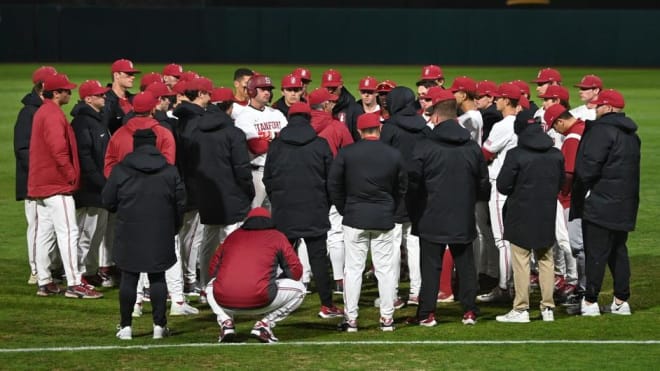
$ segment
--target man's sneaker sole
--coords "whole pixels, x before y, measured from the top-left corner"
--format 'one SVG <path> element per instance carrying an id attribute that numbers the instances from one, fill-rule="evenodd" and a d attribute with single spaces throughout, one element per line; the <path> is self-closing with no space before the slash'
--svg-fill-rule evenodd
<path id="1" fill-rule="evenodd" d="M 257 329 L 252 329 L 251 334 L 251 336 L 263 343 L 277 343 L 279 339 L 270 336 L 269 332 L 264 328 L 261 328 Z"/>

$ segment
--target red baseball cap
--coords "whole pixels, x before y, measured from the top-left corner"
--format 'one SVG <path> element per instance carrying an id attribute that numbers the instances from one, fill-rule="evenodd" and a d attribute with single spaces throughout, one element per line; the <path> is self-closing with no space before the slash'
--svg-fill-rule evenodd
<path id="1" fill-rule="evenodd" d="M 43 87 L 44 91 L 52 91 L 62 89 L 67 89 L 71 90 L 77 87 L 77 85 L 69 81 L 67 75 L 63 74 L 57 74 L 51 75 L 46 77 L 44 81 Z"/>
<path id="2" fill-rule="evenodd" d="M 183 69 L 181 65 L 173 63 L 166 65 L 163 69 L 162 73 L 163 75 L 172 76 L 179 78 L 183 73 Z"/>
<path id="3" fill-rule="evenodd" d="M 34 71 L 32 75 L 32 80 L 35 85 L 39 82 L 44 82 L 47 76 L 51 76 L 56 74 L 57 72 L 55 68 L 51 66 L 41 66 Z"/>
<path id="4" fill-rule="evenodd" d="M 191 80 L 187 82 L 185 90 L 195 91 L 193 90 L 201 91 L 212 92 L 213 88 L 213 84 L 211 80 L 207 78 L 203 77 L 199 77 Z"/>
<path id="5" fill-rule="evenodd" d="M 171 90 L 170 89 L 166 84 L 161 81 L 155 81 L 148 85 L 145 91 L 152 93 L 155 97 L 175 96 L 177 93 Z"/>
<path id="6" fill-rule="evenodd" d="M 132 104 L 133 104 L 133 111 L 136 113 L 146 113 L 151 111 L 158 105 L 158 100 L 151 92 L 145 91 L 146 92 L 141 92 L 134 96 Z"/>
<path id="7" fill-rule="evenodd" d="M 357 121 L 357 129 L 361 130 L 370 128 L 379 127 L 381 124 L 380 119 L 380 115 L 376 113 L 365 113 L 358 116 Z"/>
<path id="8" fill-rule="evenodd" d="M 234 101 L 234 97 L 232 89 L 224 87 L 214 88 L 211 94 L 211 100 L 209 100 L 213 103 Z"/>
<path id="9" fill-rule="evenodd" d="M 310 107 L 307 103 L 301 102 L 296 102 L 289 107 L 288 114 L 289 117 L 295 114 L 302 114 L 311 115 L 311 111 Z"/>
<path id="10" fill-rule="evenodd" d="M 298 77 L 293 74 L 287 74 L 289 75 L 284 76 L 282 80 L 281 87 L 282 89 L 291 88 L 302 88 L 303 84 L 302 79 Z"/>
<path id="11" fill-rule="evenodd" d="M 557 85 L 552 85 L 547 88 L 545 93 L 538 96 L 541 98 L 547 99 L 548 98 L 554 98 L 566 101 L 570 100 L 569 99 L 569 93 L 567 89 L 565 87 Z"/>
<path id="12" fill-rule="evenodd" d="M 421 77 L 420 76 L 420 81 L 429 80 L 436 80 L 442 78 L 443 78 L 443 73 L 441 67 L 436 65 L 427 65 L 422 68 Z"/>
<path id="13" fill-rule="evenodd" d="M 516 85 L 512 83 L 508 82 L 509 83 L 504 83 L 499 86 L 496 92 L 492 92 L 492 97 L 503 97 L 512 99 L 516 100 L 520 100 L 522 93 L 521 89 Z"/>
<path id="14" fill-rule="evenodd" d="M 183 73 L 182 73 L 179 79 L 185 81 L 189 81 L 194 79 L 200 77 L 196 72 L 192 71 L 187 71 Z"/>
<path id="15" fill-rule="evenodd" d="M 254 208 L 249 212 L 247 216 L 248 218 L 255 217 L 262 217 L 271 218 L 271 215 L 269 211 L 265 208 L 261 207 L 256 207 L 258 208 Z"/>
<path id="16" fill-rule="evenodd" d="M 591 74 L 592 75 L 585 75 L 578 84 L 574 85 L 575 87 L 588 89 L 591 88 L 597 88 L 602 89 L 603 87 L 603 83 L 601 79 L 601 78 L 595 75 Z"/>
<path id="17" fill-rule="evenodd" d="M 441 102 L 450 100 L 454 100 L 456 99 L 452 91 L 448 89 L 444 89 L 440 87 L 433 87 L 427 90 L 427 96 L 432 99 L 431 105 L 433 106 Z"/>
<path id="18" fill-rule="evenodd" d="M 560 115 L 567 111 L 567 110 L 563 105 L 559 104 L 555 104 L 546 109 L 544 115 L 544 117 L 543 115 L 544 120 L 549 127 L 551 127 Z"/>
<path id="19" fill-rule="evenodd" d="M 374 77 L 368 76 L 360 80 L 358 86 L 359 90 L 373 91 L 377 91 L 378 82 Z"/>
<path id="20" fill-rule="evenodd" d="M 156 82 L 163 82 L 163 78 L 161 74 L 154 72 L 143 74 L 140 81 L 140 86 L 143 87 L 147 87 L 153 83 Z"/>
<path id="21" fill-rule="evenodd" d="M 494 81 L 484 80 L 477 83 L 477 96 L 481 97 L 484 96 L 489 96 L 493 97 L 495 95 L 493 95 L 497 90 L 497 85 Z"/>
<path id="22" fill-rule="evenodd" d="M 187 89 L 187 85 L 188 81 L 181 79 L 172 87 L 172 90 L 177 94 L 181 95 L 185 94 L 185 90 Z"/>
<path id="23" fill-rule="evenodd" d="M 111 72 L 116 73 L 114 72 L 135 73 L 139 73 L 140 71 L 134 68 L 133 63 L 133 62 L 127 59 L 119 59 L 114 62 L 111 67 Z"/>
<path id="24" fill-rule="evenodd" d="M 433 96 L 437 94 L 442 90 L 446 90 L 441 87 L 437 86 L 435 86 L 430 88 L 425 92 L 426 93 L 420 95 L 419 98 L 428 99 L 432 99 Z"/>
<path id="25" fill-rule="evenodd" d="M 393 90 L 397 85 L 396 83 L 391 80 L 384 80 L 378 84 L 376 90 L 378 93 L 385 92 L 389 92 Z"/>
<path id="26" fill-rule="evenodd" d="M 603 91 L 594 99 L 589 103 L 596 105 L 609 105 L 616 108 L 625 108 L 625 103 L 623 95 L 619 92 L 613 89 L 608 89 Z"/>
<path id="27" fill-rule="evenodd" d="M 561 79 L 561 75 L 558 70 L 550 68 L 544 68 L 539 71 L 536 79 L 531 82 L 539 83 L 556 82 L 561 82 L 562 78 Z"/>
<path id="28" fill-rule="evenodd" d="M 511 82 L 519 87 L 523 93 L 529 96 L 530 94 L 530 88 L 528 84 L 525 81 L 521 80 L 515 80 Z"/>
<path id="29" fill-rule="evenodd" d="M 329 69 L 322 74 L 322 78 L 321 87 L 325 88 L 328 87 L 337 87 L 343 84 L 342 75 L 337 71 L 333 69 Z"/>
<path id="30" fill-rule="evenodd" d="M 312 81 L 312 77 L 311 73 L 309 69 L 299 67 L 295 69 L 291 74 L 303 80 L 303 83 L 308 83 Z"/>
<path id="31" fill-rule="evenodd" d="M 472 79 L 466 76 L 461 76 L 463 77 L 458 77 L 453 81 L 452 86 L 448 89 L 452 92 L 460 91 L 464 91 L 474 93 L 477 91 L 477 86 L 476 82 Z"/>
<path id="32" fill-rule="evenodd" d="M 326 101 L 337 101 L 339 97 L 337 95 L 329 93 L 326 89 L 321 88 L 317 88 L 310 93 L 307 99 L 309 104 L 313 105 L 322 103 Z"/>
<path id="33" fill-rule="evenodd" d="M 104 94 L 110 90 L 110 88 L 104 87 L 101 84 L 98 80 L 87 80 L 79 86 L 79 93 L 80 99 L 84 99 L 85 97 Z"/>
<path id="34" fill-rule="evenodd" d="M 521 107 L 526 110 L 529 109 L 530 109 L 531 105 L 529 100 L 525 95 L 521 95 L 521 96 L 518 102 Z"/>

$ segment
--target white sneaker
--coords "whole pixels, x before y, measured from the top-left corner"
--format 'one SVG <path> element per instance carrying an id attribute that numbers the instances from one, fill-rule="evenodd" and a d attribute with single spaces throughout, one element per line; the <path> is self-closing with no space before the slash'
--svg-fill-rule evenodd
<path id="1" fill-rule="evenodd" d="M 511 311 L 504 315 L 496 316 L 496 321 L 500 322 L 513 323 L 530 323 L 529 314 L 527 310 L 520 311 L 513 308 Z"/>
<path id="2" fill-rule="evenodd" d="M 541 314 L 543 321 L 549 322 L 554 321 L 554 316 L 553 309 L 548 307 L 545 307 L 547 308 L 541 310 Z"/>
<path id="3" fill-rule="evenodd" d="M 27 279 L 27 284 L 30 285 L 36 285 L 38 282 L 38 278 L 36 274 L 30 274 L 30 276 L 28 280 Z"/>
<path id="4" fill-rule="evenodd" d="M 631 315 L 631 310 L 629 304 L 625 301 L 620 304 L 616 305 L 616 299 L 613 299 L 613 301 L 611 305 L 611 312 L 612 314 L 623 315 Z"/>
<path id="5" fill-rule="evenodd" d="M 600 316 L 600 309 L 597 302 L 589 304 L 587 304 L 586 300 L 583 298 L 581 302 L 581 315 L 584 316 Z"/>
<path id="6" fill-rule="evenodd" d="M 136 318 L 141 317 L 143 313 L 142 310 L 142 305 L 143 304 L 135 302 L 137 303 L 134 306 L 133 312 L 132 313 L 132 317 Z"/>
<path id="7" fill-rule="evenodd" d="M 183 302 L 180 304 L 176 302 L 172 302 L 171 306 L 170 315 L 173 316 L 194 315 L 199 313 L 199 310 L 185 302 Z"/>
<path id="8" fill-rule="evenodd" d="M 153 339 L 161 339 L 165 337 L 169 336 L 170 331 L 169 328 L 156 325 L 154 325 L 153 328 Z"/>
<path id="9" fill-rule="evenodd" d="M 132 330 L 131 326 L 126 326 L 122 328 L 118 325 L 117 327 L 118 331 L 116 334 L 116 337 L 121 340 L 132 340 Z"/>

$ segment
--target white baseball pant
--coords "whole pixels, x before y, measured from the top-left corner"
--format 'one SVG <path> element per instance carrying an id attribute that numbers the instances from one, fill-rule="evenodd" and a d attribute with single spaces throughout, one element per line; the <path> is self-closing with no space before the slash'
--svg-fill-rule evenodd
<path id="1" fill-rule="evenodd" d="M 403 245 L 407 253 L 407 263 L 409 271 L 410 289 L 409 296 L 418 296 L 421 285 L 420 251 L 419 238 L 411 234 L 412 225 L 410 221 L 402 224 L 396 223 L 393 232 L 393 246 L 395 258 L 395 277 L 397 278 L 397 282 L 400 281 L 400 264 L 399 264 L 401 257 L 400 250 L 400 246 Z"/>
<path id="2" fill-rule="evenodd" d="M 499 273 L 498 262 L 499 258 L 498 250 L 495 245 L 492 228 L 489 222 L 489 206 L 487 201 L 478 201 L 475 206 L 475 217 L 476 221 L 477 237 L 473 243 L 473 250 L 477 274 L 482 273 L 492 277 L 498 277 Z"/>
<path id="3" fill-rule="evenodd" d="M 114 244 L 115 233 L 116 217 L 116 213 L 108 213 L 107 217 L 106 222 L 105 234 L 102 242 L 99 248 L 99 267 L 110 267 L 115 265 L 112 256 Z"/>
<path id="4" fill-rule="evenodd" d="M 182 260 L 182 264 L 183 278 L 185 283 L 190 284 L 194 283 L 197 279 L 197 271 L 199 252 L 203 237 L 203 226 L 200 222 L 199 214 L 197 210 L 184 212 L 182 226 L 178 234 L 180 253 Z"/>
<path id="5" fill-rule="evenodd" d="M 498 284 L 501 289 L 505 289 L 509 287 L 512 282 L 511 249 L 509 241 L 503 240 L 503 233 L 504 231 L 502 209 L 507 197 L 497 191 L 496 183 L 496 179 L 491 179 L 491 196 L 489 202 L 489 210 L 493 235 L 495 244 L 499 251 L 499 280 Z"/>
<path id="6" fill-rule="evenodd" d="M 76 218 L 79 231 L 78 250 L 79 267 L 82 274 L 94 274 L 98 271 L 100 249 L 106 232 L 108 212 L 106 209 L 95 207 L 81 207 L 76 210 Z"/>
<path id="7" fill-rule="evenodd" d="M 52 282 L 50 267 L 51 262 L 50 255 L 54 247 L 53 236 L 55 236 L 65 272 L 68 286 L 78 286 L 81 282 L 81 276 L 78 266 L 77 248 L 78 234 L 75 213 L 75 203 L 72 195 L 55 195 L 45 198 L 36 200 L 37 206 L 37 222 L 35 264 L 36 263 L 39 285 L 45 285 Z"/>
<path id="8" fill-rule="evenodd" d="M 256 169 L 252 169 L 252 175 L 253 183 L 255 190 L 255 197 L 253 198 L 251 208 L 264 207 L 271 210 L 270 203 L 267 197 L 267 193 L 263 181 L 264 166 L 260 166 Z"/>
<path id="9" fill-rule="evenodd" d="M 345 258 L 344 279 L 344 293 L 345 315 L 348 320 L 357 320 L 359 308 L 358 303 L 360 298 L 362 281 L 362 274 L 365 268 L 367 254 L 370 248 L 376 277 L 378 281 L 378 288 L 380 300 L 380 314 L 382 318 L 393 318 L 396 284 L 397 280 L 395 276 L 393 238 L 393 230 L 367 230 L 357 229 L 344 225 Z"/>
<path id="10" fill-rule="evenodd" d="M 300 238 L 302 239 L 298 239 L 298 245 L 296 249 L 299 259 L 302 265 L 303 270 L 301 280 L 303 283 L 308 284 L 311 280 L 312 275 L 310 262 L 309 261 L 309 257 L 306 245 L 304 239 Z"/>
<path id="11" fill-rule="evenodd" d="M 225 320 L 232 319 L 236 314 L 255 315 L 266 314 L 262 319 L 270 323 L 278 322 L 286 318 L 302 304 L 306 293 L 304 283 L 287 278 L 275 280 L 278 287 L 276 296 L 270 304 L 262 308 L 250 309 L 236 309 L 222 308 L 218 303 L 213 292 L 213 283 L 216 278 L 213 278 L 205 289 L 207 294 L 208 304 L 216 315 L 218 324 L 221 326 Z"/>
<path id="12" fill-rule="evenodd" d="M 331 227 L 327 234 L 327 248 L 333 272 L 333 278 L 335 281 L 344 279 L 344 232 L 342 223 L 344 218 L 340 215 L 335 206 L 331 205 L 329 212 L 329 218 Z"/>

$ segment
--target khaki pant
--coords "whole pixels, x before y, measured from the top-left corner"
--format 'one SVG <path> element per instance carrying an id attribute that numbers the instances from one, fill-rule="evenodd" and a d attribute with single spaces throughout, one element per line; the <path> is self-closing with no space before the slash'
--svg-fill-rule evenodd
<path id="1" fill-rule="evenodd" d="M 530 263 L 532 250 L 528 250 L 511 243 L 513 273 L 515 289 L 515 296 L 513 306 L 515 310 L 529 310 L 529 287 Z M 539 249 L 535 250 L 536 257 L 538 262 L 539 276 L 539 284 L 541 291 L 542 298 L 540 308 L 555 308 L 553 296 L 554 286 L 554 264 L 552 247 L 544 249 Z"/>

